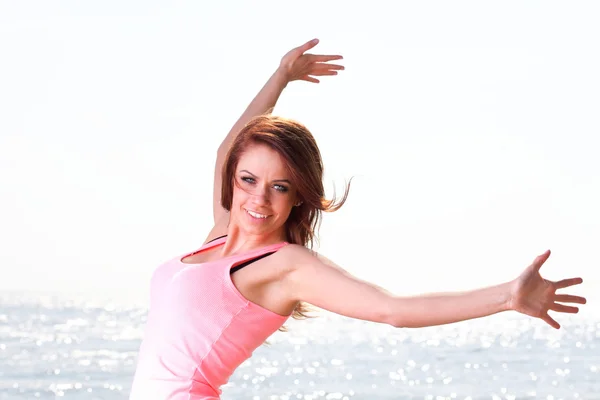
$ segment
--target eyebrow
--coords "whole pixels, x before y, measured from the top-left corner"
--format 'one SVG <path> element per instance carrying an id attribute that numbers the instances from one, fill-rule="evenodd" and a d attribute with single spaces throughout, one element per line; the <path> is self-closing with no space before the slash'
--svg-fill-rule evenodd
<path id="1" fill-rule="evenodd" d="M 291 182 L 289 180 L 285 179 L 275 179 L 277 180 L 273 180 L 273 182 L 282 182 L 287 183 L 291 185 Z M 247 170 L 240 170 L 240 174 L 242 172 L 244 172 L 252 176 L 253 177 L 257 178 L 258 177 L 249 171 Z"/>

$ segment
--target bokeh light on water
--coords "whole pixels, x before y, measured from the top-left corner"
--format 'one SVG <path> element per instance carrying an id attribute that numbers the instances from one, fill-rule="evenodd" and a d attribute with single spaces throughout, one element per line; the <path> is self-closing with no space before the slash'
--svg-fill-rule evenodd
<path id="1" fill-rule="evenodd" d="M 223 390 L 223 399 L 432 399 L 518 399 L 522 398 L 567 399 L 591 399 L 600 397 L 600 320 L 581 316 L 561 316 L 562 329 L 557 331 L 545 326 L 541 322 L 510 313 L 452 325 L 419 329 L 395 329 L 388 326 L 347 319 L 320 312 L 318 319 L 287 322 L 290 332 L 276 334 L 237 370 Z M 108 301 L 92 301 L 81 298 L 62 299 L 55 296 L 5 294 L 0 295 L 0 399 L 124 399 L 128 396 L 146 316 L 146 307 L 140 304 L 126 305 Z"/>

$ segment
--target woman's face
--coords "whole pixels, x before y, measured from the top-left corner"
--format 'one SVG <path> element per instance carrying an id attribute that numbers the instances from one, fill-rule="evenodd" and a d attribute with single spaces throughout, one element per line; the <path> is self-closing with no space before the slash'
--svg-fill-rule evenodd
<path id="1" fill-rule="evenodd" d="M 275 151 L 266 145 L 262 144 L 252 144 L 242 155 L 238 163 L 234 177 L 233 198 L 231 210 L 231 219 L 235 221 L 241 230 L 250 235 L 270 235 L 279 231 L 284 238 L 284 225 L 296 200 L 296 189 L 291 182 L 291 178 L 288 172 L 283 158 Z"/>

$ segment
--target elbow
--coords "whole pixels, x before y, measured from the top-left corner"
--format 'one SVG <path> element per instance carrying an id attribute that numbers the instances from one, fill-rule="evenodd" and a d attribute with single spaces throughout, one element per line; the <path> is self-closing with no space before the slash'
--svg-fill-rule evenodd
<path id="1" fill-rule="evenodd" d="M 431 326 L 425 323 L 421 320 L 417 318 L 411 318 L 404 315 L 397 315 L 389 320 L 388 324 L 396 328 L 411 328 L 409 329 L 421 328 Z"/>
<path id="2" fill-rule="evenodd" d="M 228 147 L 225 141 L 221 143 L 217 149 L 217 157 L 220 158 L 224 158 L 227 153 L 228 149 Z"/>
<path id="3" fill-rule="evenodd" d="M 428 326 L 423 324 L 422 318 L 423 313 L 416 310 L 415 305 L 408 302 L 405 298 L 393 296 L 387 304 L 384 313 L 383 322 L 395 328 L 418 328 Z"/>
<path id="4" fill-rule="evenodd" d="M 388 318 L 386 322 L 385 323 L 395 328 L 406 328 L 408 327 L 406 323 L 402 319 L 397 316 L 389 318 Z"/>
<path id="5" fill-rule="evenodd" d="M 389 325 L 395 328 L 416 328 L 423 327 L 416 323 L 406 319 L 399 315 L 390 318 L 385 322 Z"/>
<path id="6" fill-rule="evenodd" d="M 407 322 L 400 311 L 397 306 L 397 301 L 393 300 L 386 305 L 385 309 L 382 313 L 381 318 L 381 322 L 382 322 L 395 328 L 407 328 Z"/>

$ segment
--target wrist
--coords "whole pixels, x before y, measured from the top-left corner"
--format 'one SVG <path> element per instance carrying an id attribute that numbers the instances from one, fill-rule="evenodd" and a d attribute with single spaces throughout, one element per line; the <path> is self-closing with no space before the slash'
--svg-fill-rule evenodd
<path id="1" fill-rule="evenodd" d="M 515 288 L 516 282 L 515 280 L 508 282 L 504 284 L 503 285 L 504 298 L 503 311 L 511 311 L 516 310 L 514 304 L 515 304 L 514 299 Z"/>
<path id="2" fill-rule="evenodd" d="M 289 76 L 287 72 L 284 68 L 280 67 L 278 67 L 273 74 L 271 78 L 281 85 L 282 87 L 286 87 L 290 80 L 289 81 Z"/>

